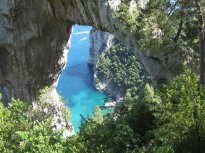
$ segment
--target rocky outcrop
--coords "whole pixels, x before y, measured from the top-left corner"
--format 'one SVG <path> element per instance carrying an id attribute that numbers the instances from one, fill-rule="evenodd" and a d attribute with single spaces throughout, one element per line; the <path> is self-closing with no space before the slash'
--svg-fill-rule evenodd
<path id="1" fill-rule="evenodd" d="M 113 83 L 113 82 L 108 79 L 103 77 L 104 78 L 99 79 L 98 73 L 96 70 L 97 63 L 99 62 L 99 57 L 108 50 L 110 49 L 110 47 L 114 45 L 118 42 L 119 42 L 114 36 L 108 32 L 103 32 L 94 28 L 92 28 L 90 32 L 90 46 L 89 55 L 89 59 L 88 63 L 92 65 L 93 65 L 94 75 L 94 84 L 96 89 L 99 90 L 103 91 L 109 95 L 111 97 L 115 98 L 117 101 L 123 97 L 121 96 L 123 96 L 121 92 Z"/>
<path id="2" fill-rule="evenodd" d="M 110 97 L 114 100 L 118 102 L 121 101 L 124 95 L 120 90 L 120 89 L 116 87 L 112 81 L 106 78 L 104 78 L 99 80 L 97 74 L 97 72 L 95 72 L 94 77 L 94 84 L 96 89 L 104 92 Z M 98 80 L 100 81 L 95 81 Z"/>
<path id="3" fill-rule="evenodd" d="M 113 44 L 114 35 L 113 35 L 108 32 L 103 32 L 94 28 L 92 28 L 90 32 L 90 38 L 89 36 L 90 41 L 89 58 L 89 59 L 88 63 L 94 66 L 94 68 L 96 67 L 96 63 L 98 62 L 99 57 L 104 51 L 109 49 Z"/>
<path id="4" fill-rule="evenodd" d="M 89 25 L 94 27 L 103 31 L 107 31 L 113 34 L 130 49 L 134 50 L 139 56 L 146 69 L 152 78 L 152 81 L 158 83 L 162 80 L 167 80 L 179 73 L 179 68 L 186 60 L 186 56 L 182 51 L 180 54 L 173 51 L 168 53 L 167 52 L 157 53 L 154 51 L 141 52 L 137 46 L 137 41 L 134 36 L 136 34 L 127 29 L 122 29 L 122 22 L 113 15 L 121 1 L 119 0 L 34 0 L 1 0 L 0 3 L 0 91 L 2 91 L 7 99 L 12 96 L 29 102 L 34 100 L 39 94 L 39 90 L 45 86 L 54 85 L 65 63 L 65 53 L 63 49 L 70 36 L 71 28 L 73 24 Z M 135 4 L 143 8 L 146 4 L 147 0 L 132 0 L 132 5 Z"/>
<path id="5" fill-rule="evenodd" d="M 47 88 L 47 87 L 40 92 L 41 93 L 38 99 L 32 103 L 32 107 L 31 107 L 28 115 L 27 115 L 30 121 L 35 124 L 38 123 L 40 123 L 49 119 L 52 119 L 51 124 L 52 125 L 50 125 L 53 131 L 57 130 L 61 130 L 62 132 L 62 136 L 66 138 L 75 134 L 73 126 L 68 120 L 69 119 L 71 114 L 70 113 L 66 108 L 63 101 L 62 100 L 59 96 L 55 88 L 53 87 Z"/>

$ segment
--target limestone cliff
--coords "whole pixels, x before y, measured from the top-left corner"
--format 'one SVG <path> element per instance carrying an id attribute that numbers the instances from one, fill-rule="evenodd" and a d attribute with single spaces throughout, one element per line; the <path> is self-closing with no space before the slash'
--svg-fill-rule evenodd
<path id="1" fill-rule="evenodd" d="M 141 52 L 137 46 L 137 41 L 134 36 L 136 34 L 127 29 L 122 29 L 123 23 L 113 15 L 120 4 L 122 0 L 1 0 L 0 3 L 0 91 L 5 94 L 4 98 L 9 100 L 11 96 L 30 102 L 34 100 L 39 94 L 39 90 L 45 86 L 54 85 L 65 63 L 65 53 L 63 49 L 69 39 L 71 28 L 73 24 L 89 25 L 101 30 L 110 32 L 111 33 L 128 47 L 137 53 L 146 69 L 152 78 L 153 82 L 158 83 L 162 80 L 170 79 L 180 72 L 180 67 L 186 60 L 190 52 L 177 52 L 173 51 L 168 53 L 166 52 L 157 53 L 154 51 Z M 147 0 L 132 0 L 131 3 L 143 8 L 146 4 Z"/>
<path id="2" fill-rule="evenodd" d="M 113 35 L 108 32 L 103 32 L 94 28 L 92 28 L 90 32 L 90 38 L 89 36 L 90 41 L 89 58 L 89 59 L 88 63 L 92 65 L 94 65 L 94 69 L 100 55 L 106 50 L 110 48 L 113 43 L 114 35 Z"/>
<path id="3" fill-rule="evenodd" d="M 114 45 L 116 40 L 113 35 L 108 32 L 103 32 L 94 28 L 92 28 L 92 29 L 90 32 L 90 46 L 89 55 L 89 59 L 88 63 L 92 65 L 93 65 L 94 73 L 94 84 L 96 88 L 96 89 L 101 90 L 108 94 L 109 96 L 114 97 L 118 100 L 122 98 L 123 95 L 122 94 L 119 89 L 115 87 L 113 83 L 109 79 L 105 78 L 103 78 L 99 79 L 98 73 L 96 70 L 96 65 L 99 61 L 99 57 L 109 49 L 110 49 L 111 46 Z M 98 80 L 100 81 L 95 81 Z"/>

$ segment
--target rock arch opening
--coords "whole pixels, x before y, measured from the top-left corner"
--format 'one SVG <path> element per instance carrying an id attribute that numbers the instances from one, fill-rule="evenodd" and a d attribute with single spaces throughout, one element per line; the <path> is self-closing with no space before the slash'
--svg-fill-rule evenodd
<path id="1" fill-rule="evenodd" d="M 61 71 L 65 64 L 63 49 L 67 42 L 70 31 L 73 24 L 89 25 L 101 30 L 110 32 L 114 35 L 129 48 L 135 51 L 138 55 L 146 69 L 152 78 L 152 82 L 157 82 L 157 80 L 162 78 L 169 79 L 176 75 L 172 70 L 168 69 L 169 65 L 176 67 L 184 62 L 184 57 L 175 53 L 165 54 L 158 54 L 153 51 L 141 52 L 137 46 L 137 41 L 134 37 L 134 34 L 128 29 L 122 29 L 123 23 L 117 18 L 115 18 L 113 14 L 117 9 L 121 1 L 111 0 L 100 0 L 96 1 L 90 0 L 46 0 L 24 1 L 16 0 L 12 1 L 8 0 L 2 0 L 0 3 L 0 45 L 4 48 L 9 48 L 8 52 L 12 60 L 4 69 L 9 72 L 9 76 L 5 79 L 10 82 L 14 97 L 29 102 L 33 100 L 38 96 L 38 92 L 41 88 L 55 84 Z M 144 5 L 145 0 L 133 1 L 137 5 Z M 11 70 L 7 67 L 13 67 Z M 176 59 L 173 61 L 173 56 Z"/>

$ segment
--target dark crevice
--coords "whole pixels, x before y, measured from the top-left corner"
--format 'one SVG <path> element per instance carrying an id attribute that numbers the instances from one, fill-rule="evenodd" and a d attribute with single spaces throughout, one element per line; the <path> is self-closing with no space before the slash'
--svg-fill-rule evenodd
<path id="1" fill-rule="evenodd" d="M 0 47 L 0 93 L 2 94 L 2 98 L 1 100 L 5 106 L 6 105 L 9 104 L 7 103 L 11 101 L 11 94 L 9 88 L 10 90 L 10 82 L 6 80 L 6 77 L 5 77 L 7 73 L 6 71 L 8 63 L 9 54 L 7 50 L 7 49 Z"/>
<path id="2" fill-rule="evenodd" d="M 161 62 L 160 58 L 158 58 L 150 56 L 151 59 L 155 61 L 161 65 L 162 65 L 162 60 Z"/>

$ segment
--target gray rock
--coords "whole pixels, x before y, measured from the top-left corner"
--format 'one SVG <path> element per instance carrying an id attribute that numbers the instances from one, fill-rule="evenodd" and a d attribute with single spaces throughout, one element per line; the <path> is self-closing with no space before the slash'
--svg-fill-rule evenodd
<path id="1" fill-rule="evenodd" d="M 103 32 L 94 28 L 92 28 L 90 32 L 90 38 L 89 36 L 90 41 L 89 58 L 89 59 L 88 63 L 94 66 L 95 69 L 96 64 L 98 61 L 99 57 L 104 51 L 109 49 L 113 44 L 114 35 L 111 34 L 107 32 Z"/>
<path id="2" fill-rule="evenodd" d="M 122 94 L 118 88 L 108 79 L 107 78 L 103 78 L 99 79 L 98 73 L 96 70 L 97 64 L 99 61 L 99 57 L 108 50 L 115 44 L 117 40 L 116 39 L 113 35 L 108 32 L 103 32 L 94 28 L 92 28 L 90 32 L 90 44 L 89 61 L 88 63 L 92 65 L 93 65 L 94 75 L 94 85 L 97 90 L 99 90 L 103 91 L 113 98 L 114 96 L 117 102 L 119 98 L 120 99 L 121 99 L 123 95 Z M 97 81 L 98 80 L 100 81 Z"/>

